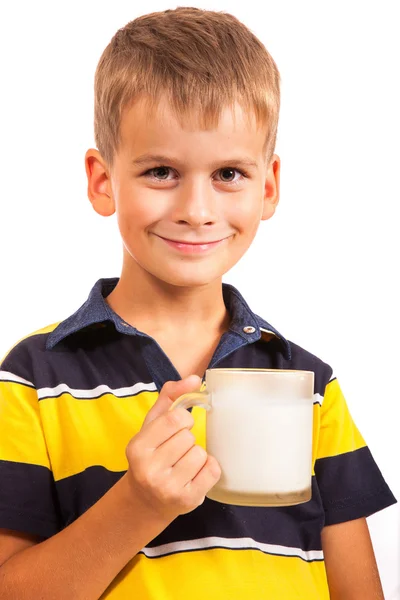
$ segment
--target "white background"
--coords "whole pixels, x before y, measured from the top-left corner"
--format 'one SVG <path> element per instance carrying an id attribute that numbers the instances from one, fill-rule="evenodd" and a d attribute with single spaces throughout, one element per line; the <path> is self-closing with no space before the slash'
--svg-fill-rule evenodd
<path id="1" fill-rule="evenodd" d="M 331 364 L 340 381 L 354 417 L 394 493 L 400 499 L 399 388 L 399 263 L 400 67 L 399 4 L 396 0 L 331 2 L 285 0 L 256 2 L 194 2 L 196 6 L 233 12 L 261 38 L 277 62 L 282 78 L 282 108 L 277 150 L 282 160 L 281 204 L 275 217 L 262 226 L 252 249 L 226 278 L 243 292 L 253 308 L 288 337 Z M 86 0 L 82 2 L 16 1 L 0 4 L 0 133 L 0 246 L 1 268 L 0 355 L 18 339 L 36 329 L 65 318 L 82 304 L 96 278 L 119 275 L 121 252 L 115 220 L 97 217 L 87 200 L 83 156 L 87 147 L 94 145 L 92 131 L 93 75 L 100 54 L 116 30 L 141 13 L 177 6 L 152 0 L 146 2 Z M 396 505 L 368 519 L 387 600 L 400 599 L 399 564 L 399 509 Z"/>

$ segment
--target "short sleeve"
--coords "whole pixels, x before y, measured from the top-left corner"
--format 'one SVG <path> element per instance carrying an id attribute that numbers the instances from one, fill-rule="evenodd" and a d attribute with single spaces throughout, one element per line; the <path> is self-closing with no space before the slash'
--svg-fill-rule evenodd
<path id="1" fill-rule="evenodd" d="M 14 372 L 7 370 L 7 360 L 1 365 L 0 376 L 0 527 L 36 535 L 47 538 L 59 531 L 60 525 L 54 482 L 41 423 L 37 393 L 33 383 Z"/>
<path id="2" fill-rule="evenodd" d="M 329 525 L 368 516 L 395 503 L 396 501 L 362 436 L 354 423 L 337 379 L 333 377 L 326 386 L 321 408 L 319 431 L 316 458 L 314 467 L 317 482 L 325 513 L 325 524 Z"/>

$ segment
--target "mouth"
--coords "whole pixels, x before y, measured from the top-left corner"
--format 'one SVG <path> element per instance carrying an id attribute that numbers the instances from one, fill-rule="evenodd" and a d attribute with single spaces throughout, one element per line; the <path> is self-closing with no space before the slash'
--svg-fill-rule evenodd
<path id="1" fill-rule="evenodd" d="M 221 245 L 228 240 L 231 236 L 223 238 L 218 240 L 212 241 L 190 242 L 182 240 L 174 240 L 162 237 L 157 235 L 157 237 L 167 244 L 170 247 L 182 253 L 189 254 L 199 254 L 204 253 L 213 249 Z"/>

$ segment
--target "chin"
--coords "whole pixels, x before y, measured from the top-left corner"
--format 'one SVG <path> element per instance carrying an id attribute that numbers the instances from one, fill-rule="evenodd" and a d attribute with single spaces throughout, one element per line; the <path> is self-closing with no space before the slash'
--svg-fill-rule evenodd
<path id="1" fill-rule="evenodd" d="M 215 269 L 210 272 L 200 272 L 203 270 L 198 269 L 194 266 L 190 273 L 186 273 L 168 272 L 153 274 L 159 279 L 170 285 L 178 287 L 188 287 L 188 288 L 205 286 L 221 278 L 225 271 L 221 272 Z"/>

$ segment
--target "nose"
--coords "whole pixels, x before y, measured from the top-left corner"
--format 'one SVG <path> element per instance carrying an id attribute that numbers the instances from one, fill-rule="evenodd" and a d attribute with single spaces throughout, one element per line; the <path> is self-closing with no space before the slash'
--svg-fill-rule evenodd
<path id="1" fill-rule="evenodd" d="M 193 178 L 182 183 L 177 191 L 176 202 L 174 206 L 174 213 L 172 217 L 175 222 L 181 224 L 187 224 L 193 227 L 197 227 L 214 224 L 216 220 L 216 199 L 215 194 L 217 193 L 212 187 L 208 181 Z"/>

